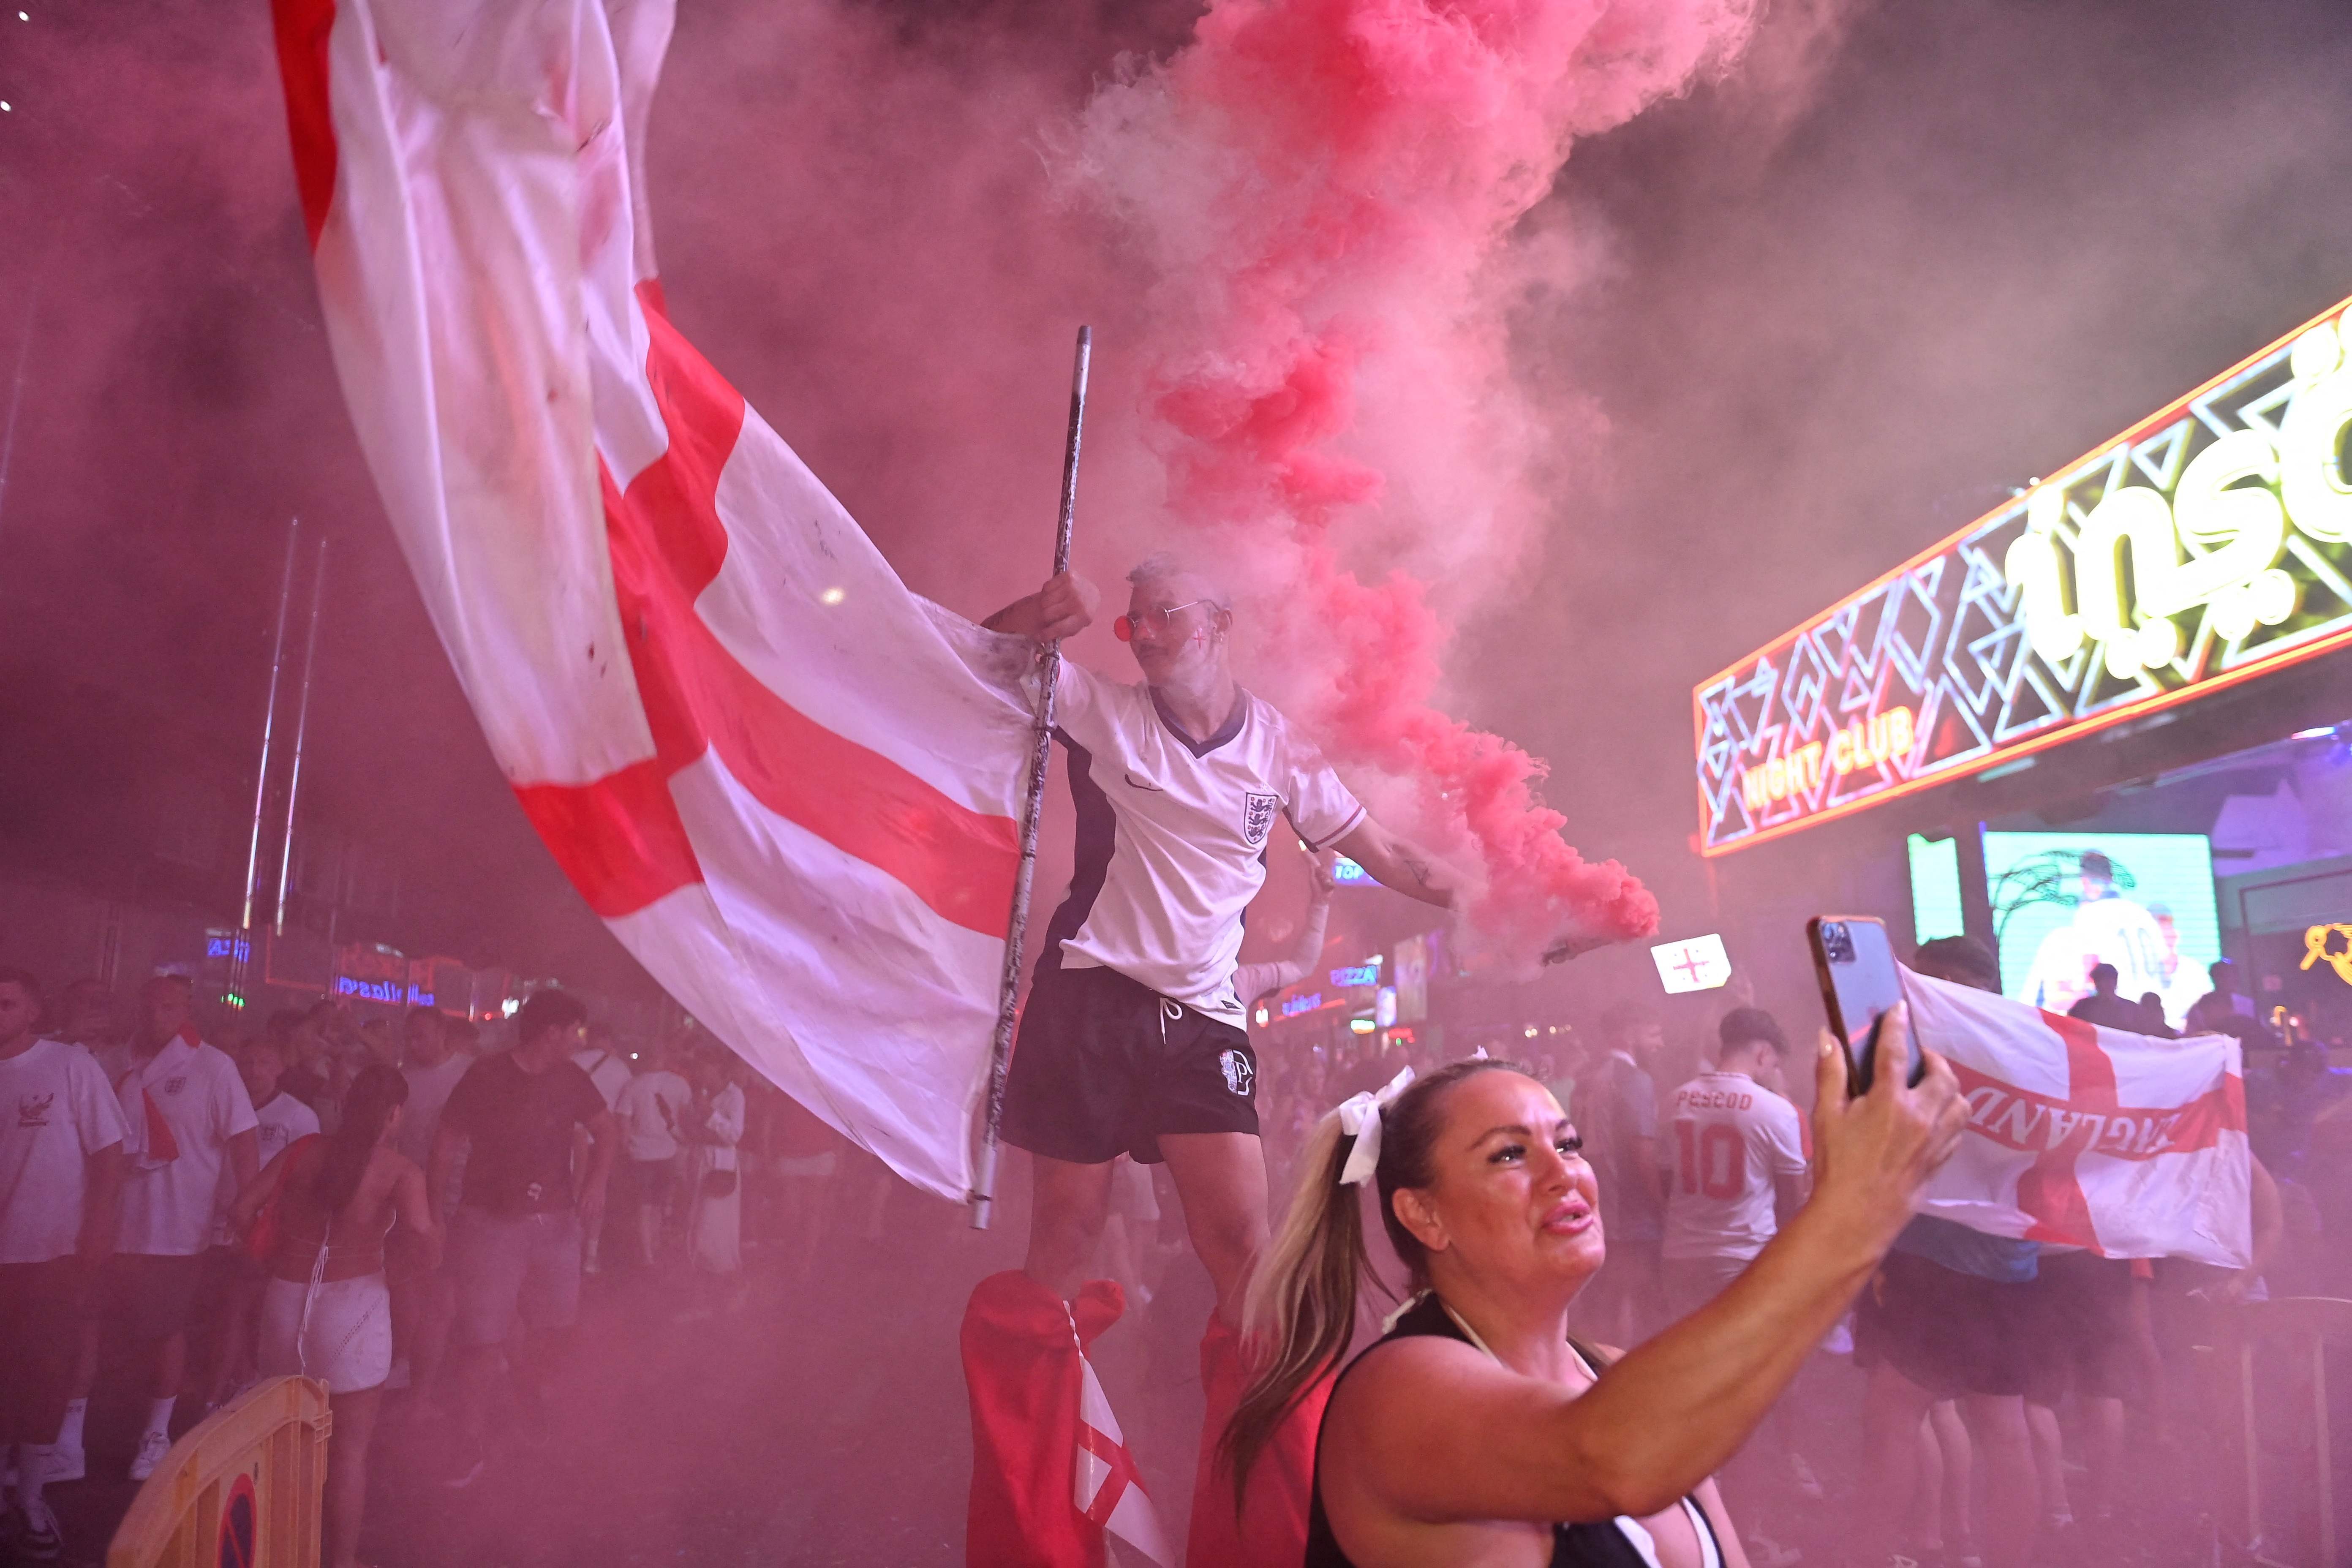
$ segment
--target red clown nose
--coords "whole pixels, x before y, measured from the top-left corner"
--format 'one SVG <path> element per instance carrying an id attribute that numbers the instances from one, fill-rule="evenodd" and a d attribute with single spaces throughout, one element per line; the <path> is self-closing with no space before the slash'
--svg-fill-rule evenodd
<path id="1" fill-rule="evenodd" d="M 1115 620 L 1113 629 L 1118 639 L 1123 643 L 1132 641 L 1134 624 L 1131 618 L 1122 615 Z"/>

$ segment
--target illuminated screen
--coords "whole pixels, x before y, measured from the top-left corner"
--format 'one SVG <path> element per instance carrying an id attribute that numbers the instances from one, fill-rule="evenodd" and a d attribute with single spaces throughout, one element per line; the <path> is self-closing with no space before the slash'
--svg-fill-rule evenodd
<path id="1" fill-rule="evenodd" d="M 1931 840 L 1913 833 L 1907 839 L 1913 904 L 1916 944 L 1964 933 L 1958 841 L 1955 837 Z"/>
<path id="2" fill-rule="evenodd" d="M 2053 1012 L 2063 1013 L 2091 991 L 2088 970 L 2103 961 L 2117 967 L 2119 994 L 2133 1000 L 2155 991 L 2173 1027 L 2182 1026 L 2189 1005 L 2211 989 L 2207 967 L 2221 955 L 2209 840 L 2203 834 L 1985 833 L 1988 879 L 2005 994 Z"/>

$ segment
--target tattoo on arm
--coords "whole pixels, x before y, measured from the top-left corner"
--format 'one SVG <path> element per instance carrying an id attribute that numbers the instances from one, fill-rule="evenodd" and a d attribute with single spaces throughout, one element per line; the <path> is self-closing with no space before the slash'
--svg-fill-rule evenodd
<path id="1" fill-rule="evenodd" d="M 1427 862 L 1408 852 L 1400 851 L 1397 857 L 1403 868 L 1412 873 L 1419 886 L 1425 889 L 1430 888 L 1431 867 Z"/>

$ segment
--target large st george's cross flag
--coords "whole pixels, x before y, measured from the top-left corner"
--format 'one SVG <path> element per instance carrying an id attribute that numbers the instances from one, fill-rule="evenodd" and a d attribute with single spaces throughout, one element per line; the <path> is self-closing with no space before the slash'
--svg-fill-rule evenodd
<path id="1" fill-rule="evenodd" d="M 960 1198 L 971 1184 L 971 1114 L 983 1090 L 1015 868 L 1021 787 L 1032 716 L 1021 685 L 1029 652 L 916 597 L 811 471 L 665 319 L 654 266 L 643 171 L 645 121 L 672 23 L 667 0 L 275 0 L 276 25 L 298 176 L 332 352 L 358 437 L 424 600 L 495 756 L 530 819 L 581 894 L 663 986 L 767 1077 L 922 1187 Z"/>

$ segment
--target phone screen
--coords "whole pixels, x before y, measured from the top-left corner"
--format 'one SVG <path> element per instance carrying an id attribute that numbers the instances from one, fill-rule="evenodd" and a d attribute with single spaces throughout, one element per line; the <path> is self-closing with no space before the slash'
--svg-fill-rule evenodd
<path id="1" fill-rule="evenodd" d="M 1808 937 L 1831 1027 L 1843 1044 L 1850 1097 L 1868 1092 L 1874 1054 L 1866 1048 L 1882 1017 L 1903 999 L 1900 973 L 1884 922 L 1870 917 L 1822 916 L 1807 922 Z M 1925 1075 L 1925 1059 L 1915 1032 L 1904 1043 L 1907 1083 L 1916 1085 Z"/>

